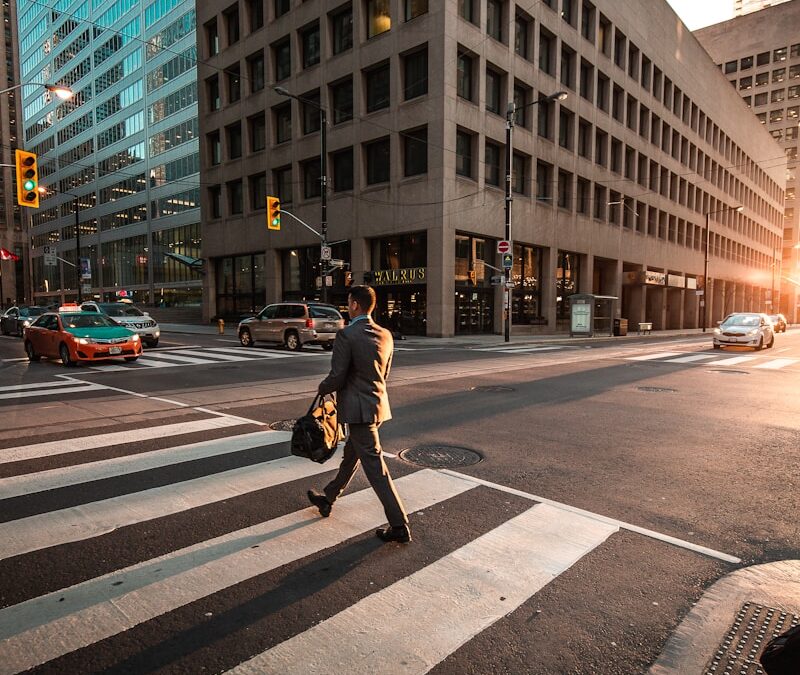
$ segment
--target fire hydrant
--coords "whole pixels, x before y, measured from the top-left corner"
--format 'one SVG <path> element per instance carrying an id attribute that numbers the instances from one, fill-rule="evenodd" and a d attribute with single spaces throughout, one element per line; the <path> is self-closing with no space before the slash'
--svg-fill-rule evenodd
<path id="1" fill-rule="evenodd" d="M 225 323 L 224 319 L 219 318 L 221 319 L 218 319 L 218 330 L 219 334 L 224 334 Z"/>

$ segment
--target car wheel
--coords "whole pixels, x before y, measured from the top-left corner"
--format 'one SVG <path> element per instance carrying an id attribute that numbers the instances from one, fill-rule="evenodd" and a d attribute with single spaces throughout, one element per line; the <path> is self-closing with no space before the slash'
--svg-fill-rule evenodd
<path id="1" fill-rule="evenodd" d="M 718 350 L 720 350 L 721 349 L 721 345 L 717 344 L 713 344 L 713 349 Z"/>
<path id="2" fill-rule="evenodd" d="M 24 333 L 22 327 L 18 325 L 17 327 L 16 336 L 20 338 L 22 338 Z"/>
<path id="3" fill-rule="evenodd" d="M 326 351 L 332 351 L 333 349 L 333 342 L 326 342 L 328 343 L 323 344 L 323 349 Z"/>
<path id="4" fill-rule="evenodd" d="M 152 348 L 157 347 L 158 343 L 159 343 L 159 339 L 158 338 L 153 340 L 148 341 L 145 343 L 148 348 Z"/>
<path id="5" fill-rule="evenodd" d="M 65 367 L 73 367 L 77 364 L 71 358 L 68 347 L 63 342 L 59 348 L 59 355 Z"/>
<path id="6" fill-rule="evenodd" d="M 286 348 L 290 351 L 300 351 L 302 348 L 302 343 L 297 332 L 293 331 L 288 331 L 285 335 L 284 341 Z"/>
<path id="7" fill-rule="evenodd" d="M 31 342 L 27 341 L 25 344 L 25 351 L 28 358 L 30 362 L 37 362 L 40 360 L 40 356 L 36 353 Z"/>
<path id="8" fill-rule="evenodd" d="M 127 362 L 134 362 L 140 357 L 136 356 L 132 356 L 130 357 L 126 357 L 123 359 Z"/>
<path id="9" fill-rule="evenodd" d="M 250 347 L 254 345 L 254 341 L 249 330 L 245 328 L 241 330 L 239 334 L 239 338 L 241 345 L 245 347 Z"/>
<path id="10" fill-rule="evenodd" d="M 759 351 L 764 349 L 764 345 L 763 336 L 762 336 L 759 341 L 758 345 L 755 347 L 756 351 Z"/>
<path id="11" fill-rule="evenodd" d="M 772 348 L 774 345 L 775 340 L 774 339 L 774 335 L 773 335 L 770 341 L 767 345 L 767 348 Z"/>

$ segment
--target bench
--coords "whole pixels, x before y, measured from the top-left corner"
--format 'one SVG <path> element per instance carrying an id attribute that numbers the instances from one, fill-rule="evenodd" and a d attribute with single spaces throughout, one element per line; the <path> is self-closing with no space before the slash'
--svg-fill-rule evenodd
<path id="1" fill-rule="evenodd" d="M 652 326 L 653 326 L 652 322 L 638 322 L 638 329 L 637 334 L 641 335 L 646 333 L 650 334 L 652 330 Z"/>

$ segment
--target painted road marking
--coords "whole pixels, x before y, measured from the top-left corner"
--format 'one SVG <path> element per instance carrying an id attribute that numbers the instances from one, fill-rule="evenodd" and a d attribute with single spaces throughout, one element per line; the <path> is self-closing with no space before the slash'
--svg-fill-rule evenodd
<path id="1" fill-rule="evenodd" d="M 800 359 L 780 358 L 775 358 L 777 359 L 772 359 L 764 363 L 754 366 L 754 368 L 765 369 L 780 369 L 794 364 L 800 362 Z"/>
<path id="2" fill-rule="evenodd" d="M 705 365 L 739 365 L 751 362 L 758 359 L 760 357 L 752 356 L 740 356 L 738 357 L 732 357 L 724 358 L 714 361 L 708 363 Z"/>
<path id="3" fill-rule="evenodd" d="M 677 358 L 670 358 L 665 362 L 674 363 L 688 363 L 706 360 L 716 358 L 716 354 L 695 354 L 691 355 Z"/>
<path id="4" fill-rule="evenodd" d="M 104 386 L 88 382 L 74 380 L 66 381 L 59 380 L 54 382 L 34 383 L 5 386 L 0 387 L 0 400 L 7 400 L 40 396 L 57 395 L 78 394 L 89 391 L 105 389 Z"/>
<path id="5" fill-rule="evenodd" d="M 638 356 L 632 357 L 627 357 L 627 360 L 642 361 L 661 359 L 664 359 L 675 356 L 680 356 L 683 352 L 668 352 L 660 352 Z"/>

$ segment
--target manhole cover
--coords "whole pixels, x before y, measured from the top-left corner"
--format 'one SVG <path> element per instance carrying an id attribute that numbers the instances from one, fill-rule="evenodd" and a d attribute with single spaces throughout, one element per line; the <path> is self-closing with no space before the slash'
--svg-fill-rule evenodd
<path id="1" fill-rule="evenodd" d="M 471 387 L 470 391 L 493 393 L 503 393 L 516 391 L 512 387 L 497 385 L 485 385 L 479 386 Z"/>
<path id="2" fill-rule="evenodd" d="M 269 428 L 273 430 L 282 431 L 287 431 L 291 432 L 293 430 L 296 420 L 292 419 L 287 420 L 283 420 L 275 422 L 269 424 Z"/>
<path id="3" fill-rule="evenodd" d="M 713 369 L 708 372 L 729 374 L 746 375 L 750 375 L 747 371 L 740 370 L 724 369 Z"/>
<path id="4" fill-rule="evenodd" d="M 468 466 L 479 462 L 483 459 L 477 452 L 464 448 L 451 446 L 432 445 L 428 446 L 419 446 L 415 448 L 405 449 L 399 452 L 398 456 L 405 461 L 421 466 L 432 468 L 450 468 Z"/>
<path id="5" fill-rule="evenodd" d="M 715 675 L 723 673 L 727 675 L 763 675 L 764 671 L 758 662 L 761 652 L 768 641 L 792 627 L 800 623 L 800 616 L 754 603 L 747 602 L 741 608 L 728 632 L 704 671 L 704 675 Z"/>
<path id="6" fill-rule="evenodd" d="M 651 393 L 673 393 L 677 391 L 677 390 L 671 388 L 659 387 L 640 386 L 636 388 L 640 391 Z"/>

